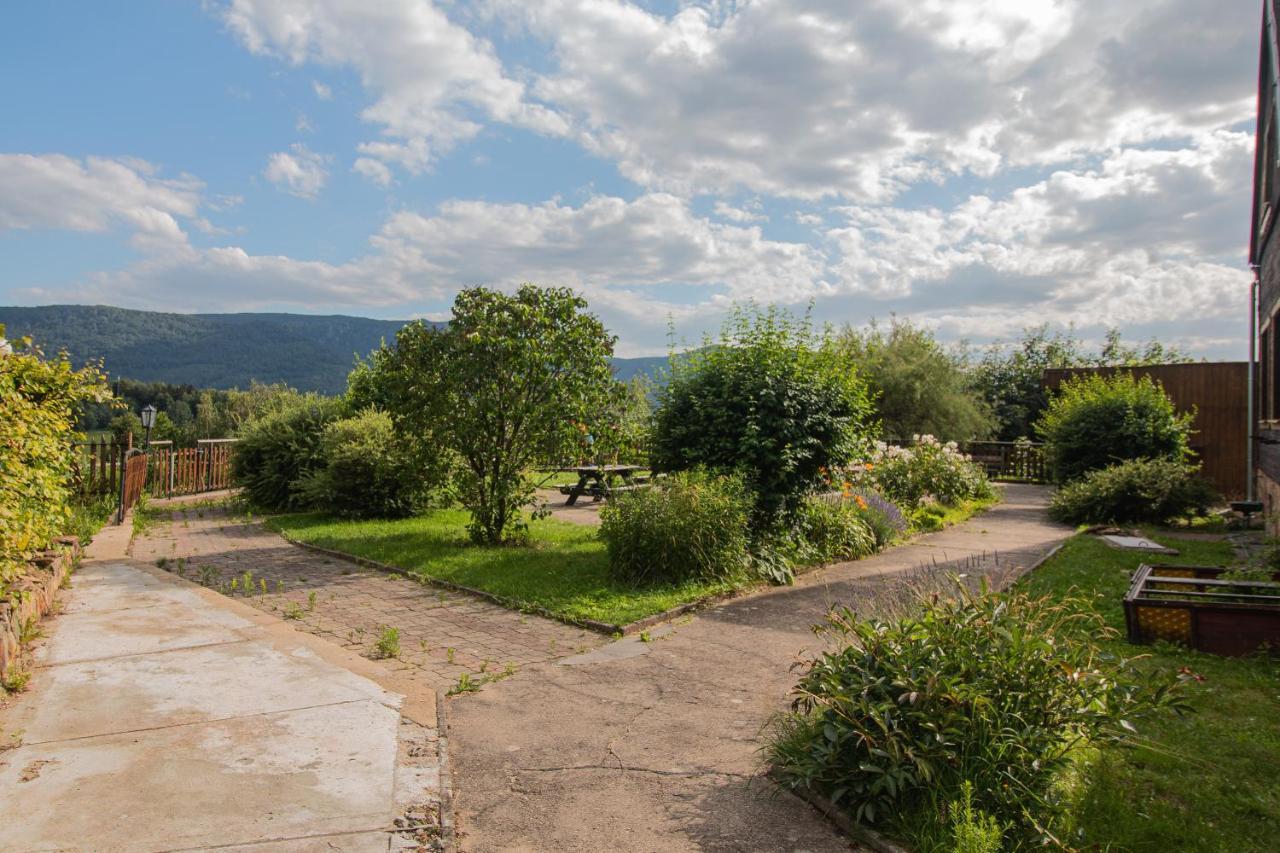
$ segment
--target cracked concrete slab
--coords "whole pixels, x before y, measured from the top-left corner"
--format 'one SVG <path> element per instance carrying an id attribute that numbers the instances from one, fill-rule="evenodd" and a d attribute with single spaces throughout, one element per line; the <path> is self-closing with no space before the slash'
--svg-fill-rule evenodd
<path id="1" fill-rule="evenodd" d="M 424 850 L 439 823 L 440 774 L 434 711 L 388 687 L 397 680 L 372 662 L 294 630 L 281 621 L 143 565 L 114 561 L 88 564 L 65 594 L 65 612 L 49 622 L 30 690 L 0 710 L 0 728 L 21 738 L 21 745 L 0 755 L 0 849 L 153 851 L 187 849 L 304 850 Z"/>

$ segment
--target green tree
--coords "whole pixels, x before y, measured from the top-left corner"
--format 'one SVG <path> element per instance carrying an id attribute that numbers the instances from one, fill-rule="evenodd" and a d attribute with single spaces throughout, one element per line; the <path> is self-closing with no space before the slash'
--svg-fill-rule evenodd
<path id="1" fill-rule="evenodd" d="M 1188 443 L 1195 412 L 1179 414 L 1162 387 L 1147 376 L 1135 377 L 1127 372 L 1108 377 L 1089 375 L 1078 377 L 1063 384 L 1036 424 L 1036 430 L 1043 441 L 1046 461 L 1059 483 L 1073 480 L 1091 471 L 1133 459 L 1168 459 L 1183 461 L 1190 453 Z"/>
<path id="2" fill-rule="evenodd" d="M 1048 324 L 1025 329 L 1021 340 L 1010 344 L 992 344 L 973 372 L 973 385 L 992 409 L 998 425 L 997 438 L 1009 441 L 1032 435 L 1035 423 L 1048 404 L 1050 394 L 1043 386 L 1042 377 L 1045 370 L 1056 368 L 1135 366 L 1190 361 L 1189 357 L 1177 348 L 1166 346 L 1153 339 L 1140 346 L 1126 346 L 1118 329 L 1108 329 L 1101 351 L 1091 353 L 1072 328 L 1050 334 Z"/>
<path id="3" fill-rule="evenodd" d="M 613 380 L 609 361 L 615 339 L 587 309 L 587 303 L 567 288 L 544 288 L 525 284 L 513 296 L 485 288 L 463 290 L 455 299 L 450 322 L 442 328 L 414 322 L 398 332 L 396 347 L 376 350 L 366 367 L 356 369 L 350 399 L 381 404 L 396 417 L 401 427 L 433 438 L 459 458 L 454 477 L 459 499 L 473 517 L 468 530 L 474 542 L 492 544 L 522 536 L 526 523 L 521 511 L 534 501 L 534 490 L 524 471 L 540 460 L 564 458 L 581 436 L 580 425 L 590 429 L 606 411 Z"/>
<path id="4" fill-rule="evenodd" d="M 754 305 L 734 312 L 716 342 L 709 340 L 698 350 L 670 360 L 671 379 L 660 393 L 653 434 L 653 465 L 661 471 L 679 471 L 701 467 L 720 472 L 741 471 L 755 496 L 757 524 L 766 524 L 797 509 L 801 498 L 820 484 L 822 471 L 846 463 L 864 449 L 871 432 L 872 407 L 866 385 L 858 373 L 841 360 L 830 336 L 814 333 L 808 318 L 800 319 L 774 307 L 763 311 Z"/>
<path id="5" fill-rule="evenodd" d="M 836 345 L 841 357 L 865 378 L 875 398 L 877 411 L 886 436 L 897 438 L 931 434 L 945 441 L 959 441 L 988 438 L 994 430 L 994 419 L 990 407 L 973 388 L 967 370 L 967 360 L 960 350 L 943 348 L 930 330 L 893 318 L 887 331 L 873 322 L 865 332 L 846 326 L 837 339 Z"/>

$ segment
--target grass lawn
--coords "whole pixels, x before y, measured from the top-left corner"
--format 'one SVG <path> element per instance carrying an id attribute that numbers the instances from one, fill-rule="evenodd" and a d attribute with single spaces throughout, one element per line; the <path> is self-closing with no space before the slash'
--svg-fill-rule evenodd
<path id="1" fill-rule="evenodd" d="M 634 588 L 618 584 L 609 579 L 606 551 L 594 528 L 546 518 L 531 523 L 532 544 L 526 547 L 478 547 L 467 542 L 465 528 L 469 515 L 460 509 L 447 509 L 404 520 L 347 521 L 316 514 L 278 516 L 267 520 L 267 526 L 295 540 L 407 568 L 427 579 L 440 579 L 493 593 L 515 607 L 537 606 L 566 619 L 589 619 L 620 625 L 735 588 L 729 583 L 689 583 L 674 587 Z"/>
<path id="2" fill-rule="evenodd" d="M 1170 672 L 1186 666 L 1205 677 L 1203 683 L 1189 683 L 1184 693 L 1197 712 L 1186 717 L 1164 716 L 1139 724 L 1143 745 L 1135 749 L 1104 751 L 1087 771 L 1077 813 L 1079 836 L 1068 840 L 1078 848 L 1144 851 L 1258 851 L 1280 849 L 1280 661 L 1261 658 L 1241 659 L 1219 658 L 1168 644 L 1136 648 L 1119 638 L 1110 644 L 1117 655 L 1151 654 L 1143 665 Z M 1140 562 L 1227 565 L 1234 558 L 1228 543 L 1174 539 L 1153 531 L 1153 538 L 1182 552 L 1177 556 L 1138 555 L 1115 550 L 1091 537 L 1078 536 L 1068 542 L 1061 552 L 1021 582 L 1033 593 L 1060 596 L 1071 590 L 1089 595 L 1110 626 L 1124 632 L 1122 601 L 1131 573 Z"/>

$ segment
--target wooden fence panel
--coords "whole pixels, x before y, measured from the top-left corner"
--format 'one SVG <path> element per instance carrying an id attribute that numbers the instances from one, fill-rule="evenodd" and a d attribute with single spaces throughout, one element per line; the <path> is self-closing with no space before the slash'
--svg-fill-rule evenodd
<path id="1" fill-rule="evenodd" d="M 150 452 L 150 493 L 156 496 L 172 496 L 196 494 L 231 488 L 230 466 L 235 440 L 223 440 L 202 440 L 195 448 L 153 448 Z"/>
<path id="2" fill-rule="evenodd" d="M 146 483 L 148 467 L 148 456 L 141 451 L 127 451 L 122 468 L 123 483 L 121 491 L 121 496 L 117 519 L 117 523 L 122 523 L 126 514 L 136 503 L 141 495 Z"/>

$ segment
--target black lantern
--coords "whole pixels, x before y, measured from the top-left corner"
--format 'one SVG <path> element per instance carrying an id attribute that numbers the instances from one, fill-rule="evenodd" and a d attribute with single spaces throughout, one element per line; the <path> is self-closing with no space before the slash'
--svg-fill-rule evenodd
<path id="1" fill-rule="evenodd" d="M 144 450 L 149 449 L 150 435 L 156 420 L 157 410 L 155 406 L 149 404 L 141 410 L 141 421 L 145 431 L 144 446 Z"/>

